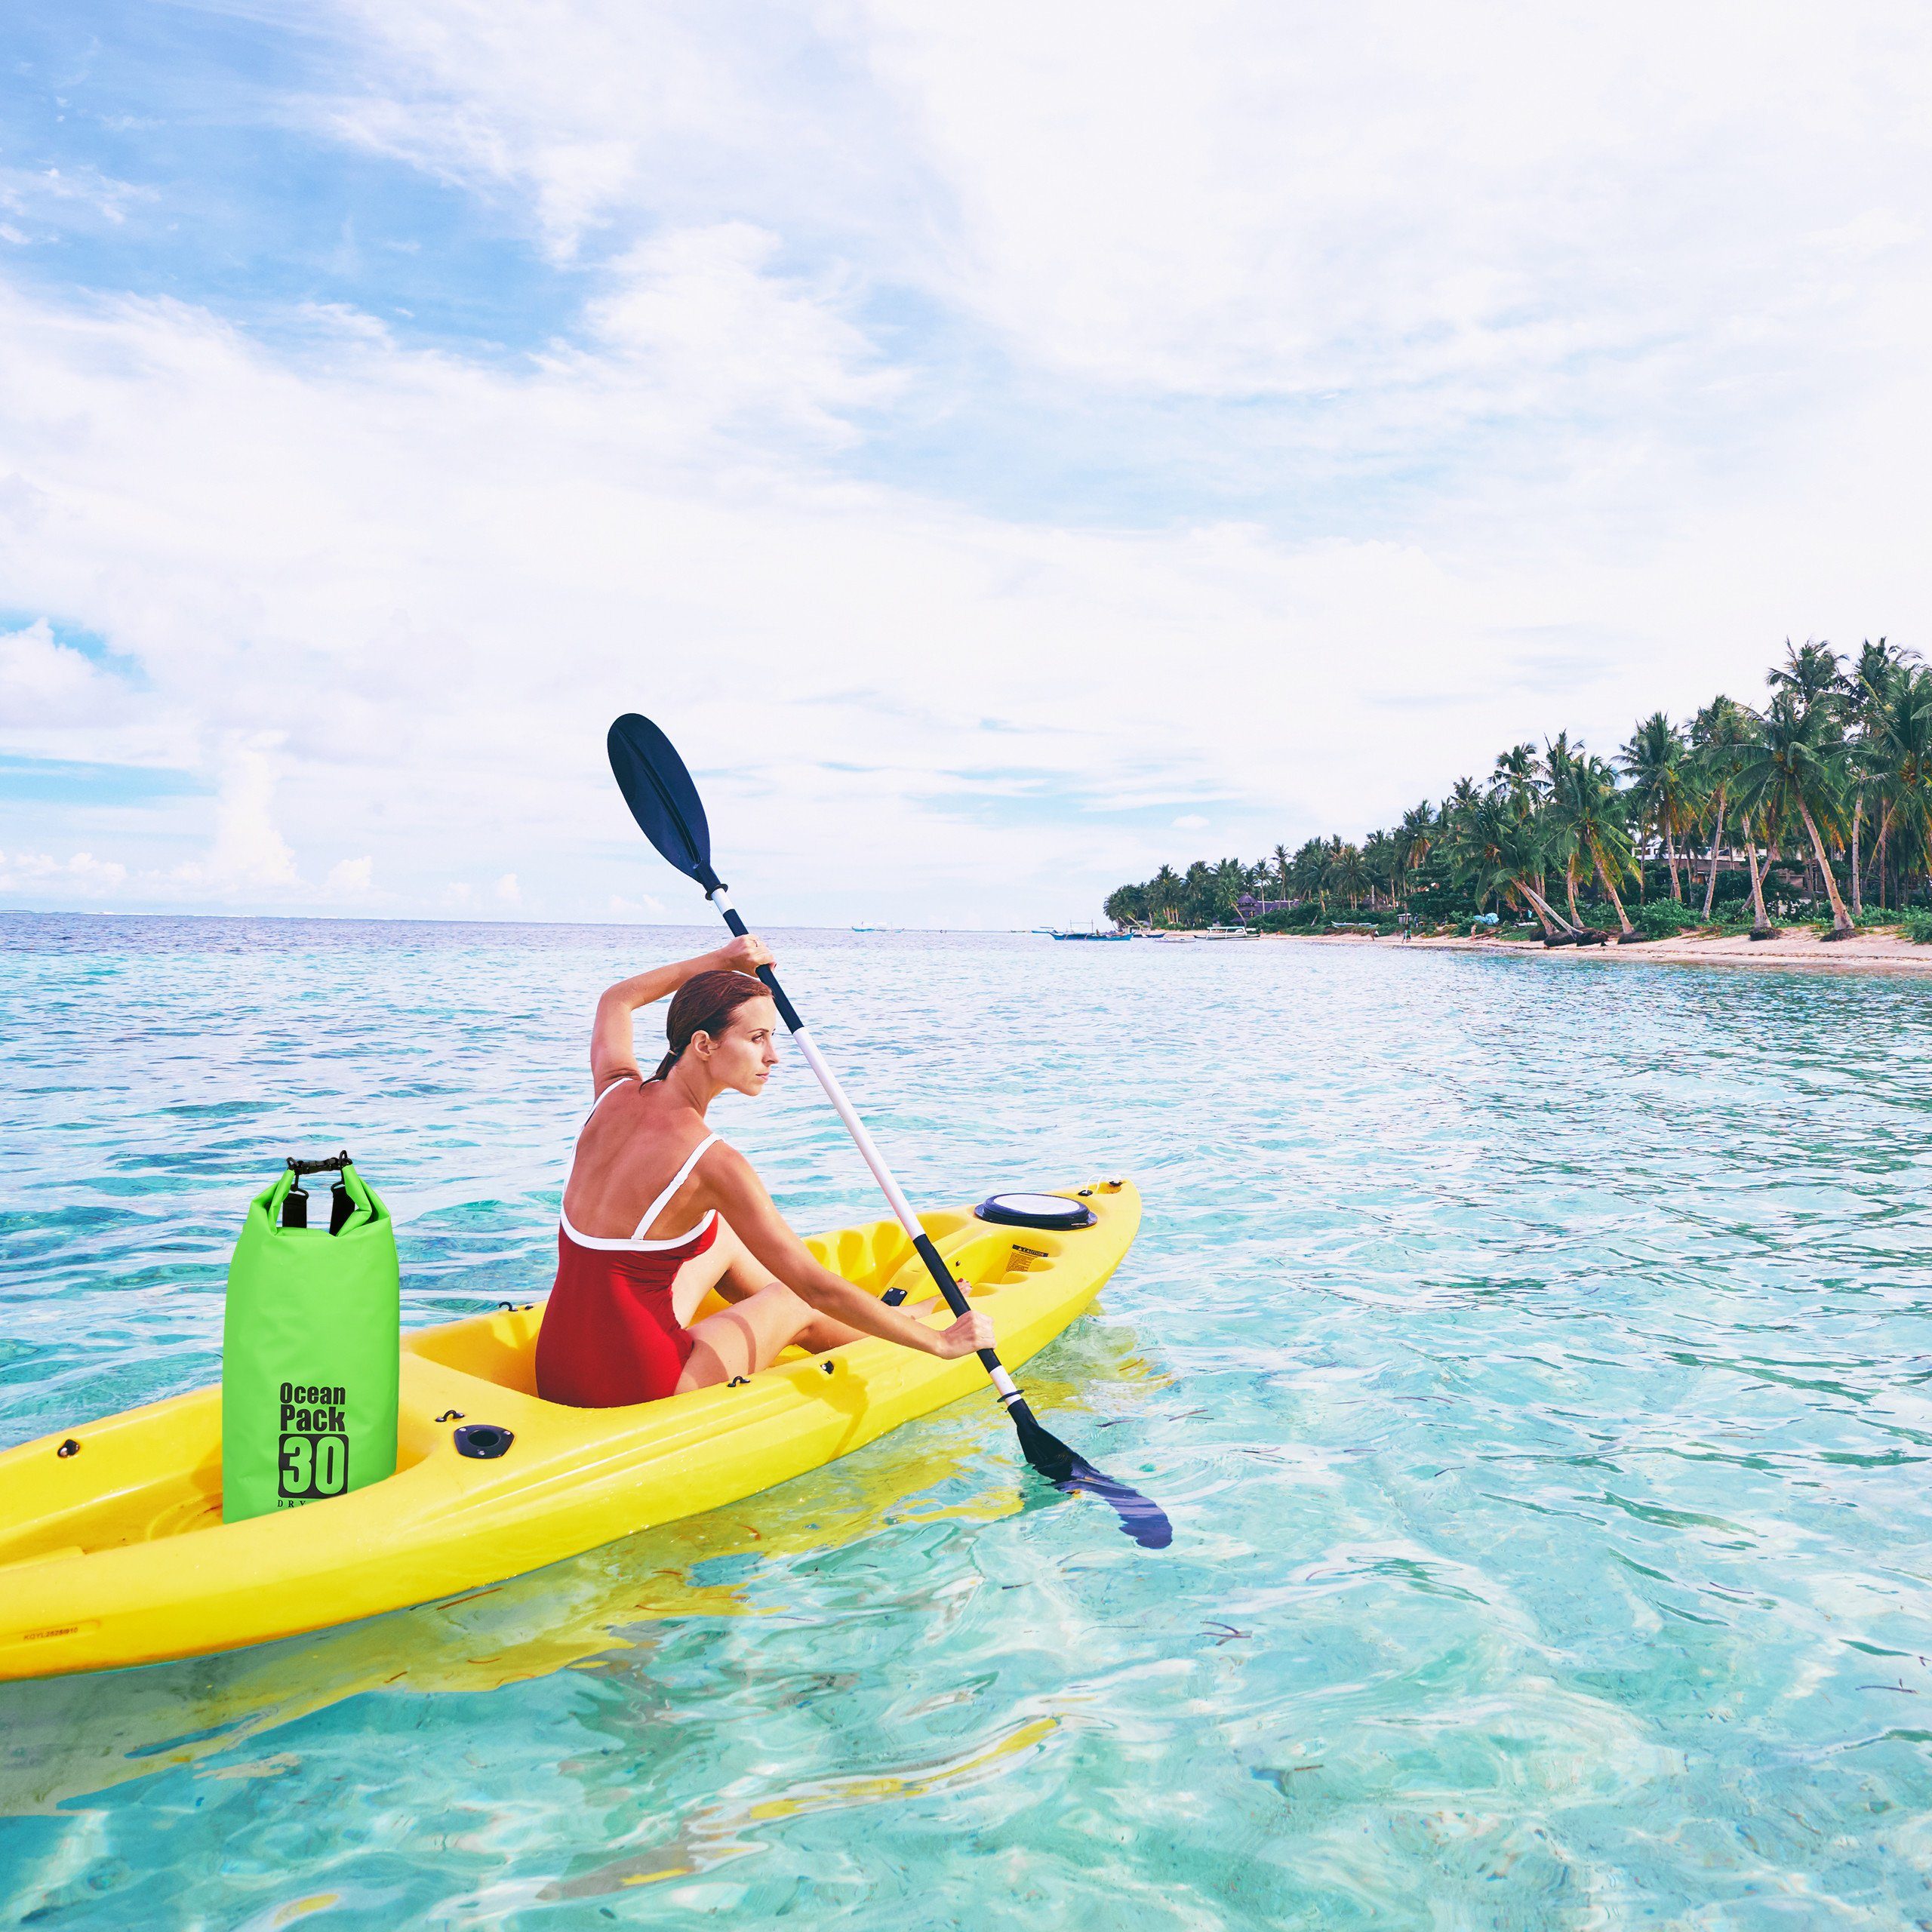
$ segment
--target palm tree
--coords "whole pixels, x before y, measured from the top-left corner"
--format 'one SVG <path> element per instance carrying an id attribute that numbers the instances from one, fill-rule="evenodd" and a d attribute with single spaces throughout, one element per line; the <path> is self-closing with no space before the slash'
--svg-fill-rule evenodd
<path id="1" fill-rule="evenodd" d="M 1872 707 L 1861 750 L 1864 767 L 1880 815 L 1878 858 L 1881 906 L 1884 903 L 1885 863 L 1895 836 L 1905 849 L 1923 855 L 1932 844 L 1932 670 L 1903 666 L 1887 689 L 1883 702 Z"/>
<path id="2" fill-rule="evenodd" d="M 1745 843 L 1753 910 L 1752 938 L 1770 938 L 1774 931 L 1764 902 L 1761 875 L 1758 860 L 1758 831 L 1761 815 L 1759 807 L 1748 801 L 1740 805 L 1737 814 L 1739 829 Z M 1775 838 L 1775 828 L 1767 828 L 1767 842 Z"/>
<path id="3" fill-rule="evenodd" d="M 1292 897 L 1291 883 L 1291 856 L 1284 844 L 1278 843 L 1273 849 L 1272 855 L 1276 877 L 1280 888 L 1280 896 L 1284 901 Z"/>
<path id="4" fill-rule="evenodd" d="M 1635 865 L 1623 802 L 1611 768 L 1601 760 L 1584 753 L 1580 746 L 1559 757 L 1552 747 L 1552 783 L 1548 812 L 1559 848 L 1567 856 L 1574 921 L 1575 870 L 1579 860 L 1589 865 L 1616 912 L 1622 937 L 1628 940 L 1636 934 L 1616 888 L 1616 878 L 1629 875 Z"/>
<path id="5" fill-rule="evenodd" d="M 1466 813 L 1483 795 L 1473 780 L 1467 776 L 1457 780 L 1450 793 L 1443 801 L 1438 813 L 1438 825 L 1446 829 L 1455 818 Z"/>
<path id="6" fill-rule="evenodd" d="M 1821 700 L 1834 701 L 1843 687 L 1843 668 L 1840 660 L 1826 641 L 1808 641 L 1803 646 L 1794 648 L 1786 638 L 1785 661 L 1767 672 L 1766 683 L 1774 695 L 1790 693 L 1800 711 L 1808 712 Z"/>
<path id="7" fill-rule="evenodd" d="M 1518 745 L 1497 757 L 1492 774 L 1491 789 L 1502 791 L 1512 806 L 1520 811 L 1528 810 L 1545 795 L 1534 745 L 1527 743 Z"/>
<path id="8" fill-rule="evenodd" d="M 1577 866 L 1582 850 L 1577 835 L 1574 812 L 1567 808 L 1555 811 L 1549 817 L 1543 844 L 1549 859 L 1563 865 L 1570 926 L 1581 931 L 1583 924 L 1576 903 Z M 1583 746 L 1571 746 L 1565 731 L 1547 743 L 1542 771 L 1544 795 L 1553 801 L 1564 797 L 1572 789 L 1574 771 L 1583 752 Z M 1506 761 L 1498 758 L 1499 779 Z"/>
<path id="9" fill-rule="evenodd" d="M 1712 916 L 1718 852 L 1727 821 L 1726 808 L 1735 798 L 1737 762 L 1749 731 L 1749 717 L 1743 706 L 1721 694 L 1695 714 L 1689 738 L 1696 779 L 1712 829 L 1706 887 L 1701 917 L 1707 922 Z"/>
<path id="10" fill-rule="evenodd" d="M 1147 885 L 1149 910 L 1161 924 L 1171 926 L 1174 924 L 1180 897 L 1181 881 L 1169 865 L 1164 863 Z"/>
<path id="11" fill-rule="evenodd" d="M 1211 869 L 1204 861 L 1198 860 L 1189 864 L 1182 880 L 1181 893 L 1185 921 L 1195 928 L 1211 923 L 1213 919 L 1213 883 Z"/>
<path id="12" fill-rule="evenodd" d="M 1327 862 L 1326 849 L 1322 841 L 1318 838 L 1306 841 L 1298 848 L 1291 864 L 1291 873 L 1297 895 L 1304 900 L 1321 897 Z"/>
<path id="13" fill-rule="evenodd" d="M 1236 903 L 1247 884 L 1247 869 L 1236 858 L 1225 858 L 1212 868 L 1211 881 L 1212 906 L 1217 924 L 1230 918 L 1239 918 Z"/>
<path id="14" fill-rule="evenodd" d="M 1503 790 L 1476 795 L 1449 820 L 1445 841 L 1450 866 L 1459 886 L 1473 893 L 1479 905 L 1494 894 L 1533 910 L 1548 940 L 1571 931 L 1532 881 L 1540 879 L 1544 860 L 1539 816 L 1514 810 Z"/>
<path id="15" fill-rule="evenodd" d="M 1439 835 L 1438 823 L 1427 801 L 1404 812 L 1394 837 L 1398 864 L 1404 875 L 1417 872 L 1425 864 Z"/>
<path id="16" fill-rule="evenodd" d="M 1910 653 L 1890 647 L 1883 636 L 1875 643 L 1865 640 L 1858 655 L 1844 672 L 1839 700 L 1847 724 L 1854 734 L 1850 767 L 1854 787 L 1850 857 L 1852 913 L 1855 919 L 1863 911 L 1862 832 L 1868 792 L 1877 774 L 1872 756 L 1878 721 L 1894 684 L 1906 669 Z"/>
<path id="17" fill-rule="evenodd" d="M 1801 822 L 1823 881 L 1833 914 L 1833 938 L 1843 938 L 1855 931 L 1832 873 L 1826 844 L 1826 832 L 1838 837 L 1845 828 L 1846 758 L 1833 706 L 1814 699 L 1807 704 L 1794 685 L 1779 688 L 1743 749 L 1738 774 L 1739 792 L 1770 824 L 1792 817 Z"/>
<path id="18" fill-rule="evenodd" d="M 1338 894 L 1349 897 L 1352 910 L 1358 909 L 1360 897 L 1369 882 L 1361 850 L 1355 843 L 1338 843 L 1331 858 L 1329 877 L 1331 885 Z"/>
<path id="19" fill-rule="evenodd" d="M 1370 884 L 1371 906 L 1377 891 L 1385 894 L 1391 906 L 1395 903 L 1403 870 L 1395 836 L 1386 831 L 1378 830 L 1372 832 L 1363 843 L 1361 855 L 1364 869 Z"/>
<path id="20" fill-rule="evenodd" d="M 1694 792 L 1684 737 L 1660 710 L 1641 722 L 1618 756 L 1631 780 L 1635 798 L 1644 823 L 1663 844 L 1669 866 L 1672 899 L 1681 903 L 1683 896 L 1678 875 L 1676 841 L 1690 821 Z"/>

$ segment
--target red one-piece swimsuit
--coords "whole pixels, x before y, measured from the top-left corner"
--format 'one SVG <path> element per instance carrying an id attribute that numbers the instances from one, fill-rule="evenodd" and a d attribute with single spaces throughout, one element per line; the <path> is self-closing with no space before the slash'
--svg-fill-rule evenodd
<path id="1" fill-rule="evenodd" d="M 543 1400 L 577 1407 L 623 1407 L 657 1400 L 672 1394 L 696 1343 L 675 1316 L 672 1287 L 682 1263 L 709 1249 L 717 1236 L 717 1215 L 710 1211 L 691 1232 L 672 1240 L 650 1241 L 643 1236 L 718 1137 L 710 1135 L 700 1143 L 642 1217 L 631 1238 L 601 1238 L 583 1235 L 560 1214 L 558 1273 L 542 1319 L 535 1356 L 537 1392 Z"/>

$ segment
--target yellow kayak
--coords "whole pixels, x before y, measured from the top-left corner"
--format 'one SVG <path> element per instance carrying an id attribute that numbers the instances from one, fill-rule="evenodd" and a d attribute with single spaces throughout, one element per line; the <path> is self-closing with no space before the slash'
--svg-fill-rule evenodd
<path id="1" fill-rule="evenodd" d="M 975 1358 L 946 1361 L 871 1338 L 817 1358 L 793 1350 L 749 1381 L 617 1410 L 578 1410 L 543 1402 L 533 1392 L 541 1304 L 417 1330 L 403 1337 L 397 1473 L 350 1494 L 232 1524 L 221 1522 L 220 1389 L 203 1389 L 0 1452 L 0 1680 L 60 1675 L 234 1649 L 432 1601 L 531 1571 L 641 1530 L 711 1509 L 803 1473 L 986 1384 Z M 1140 1223 L 1140 1197 L 1128 1182 L 1107 1180 L 1078 1191 L 1093 1225 L 1067 1231 L 989 1226 L 967 1208 L 923 1216 L 923 1224 L 978 1308 L 992 1315 L 1001 1357 L 1015 1367 L 1041 1349 L 1089 1306 L 1124 1255 Z M 898 1223 L 888 1220 L 808 1239 L 823 1264 L 876 1294 L 902 1287 L 916 1303 L 931 1281 Z"/>

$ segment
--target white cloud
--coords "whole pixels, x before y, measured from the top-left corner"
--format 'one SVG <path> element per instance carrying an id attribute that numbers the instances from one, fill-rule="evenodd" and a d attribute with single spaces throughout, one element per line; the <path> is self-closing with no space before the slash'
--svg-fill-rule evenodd
<path id="1" fill-rule="evenodd" d="M 329 897 L 349 900 L 366 898 L 372 891 L 374 863 L 371 856 L 343 859 L 331 867 L 325 884 L 325 891 Z"/>
<path id="2" fill-rule="evenodd" d="M 506 872 L 497 879 L 493 888 L 494 897 L 499 903 L 508 906 L 519 906 L 522 902 L 522 894 L 516 875 L 512 872 Z"/>
<path id="3" fill-rule="evenodd" d="M 56 641 L 48 623 L 42 620 L 0 636 L 0 730 L 82 724 L 94 728 L 127 709 L 128 692 L 115 678 L 103 674 L 84 653 Z"/>
<path id="4" fill-rule="evenodd" d="M 752 413 L 764 422 L 792 424 L 838 442 L 854 436 L 837 411 L 882 404 L 900 384 L 897 376 L 871 367 L 874 352 L 863 334 L 839 314 L 842 293 L 832 278 L 815 288 L 778 270 L 779 238 L 746 223 L 736 222 L 672 232 L 635 248 L 610 267 L 608 290 L 589 303 L 585 319 L 601 348 L 666 398 L 678 398 L 697 422 L 728 423 Z"/>
<path id="5" fill-rule="evenodd" d="M 605 903 L 604 912 L 605 917 L 621 921 L 641 920 L 649 921 L 663 921 L 667 918 L 670 910 L 662 900 L 650 894 L 622 895 L 613 894 Z"/>
<path id="6" fill-rule="evenodd" d="M 1885 272 L 1924 298 L 1931 20 L 1905 6 L 1840 10 L 1721 0 L 1694 13 L 1654 0 L 1593 14 L 1392 0 L 1324 15 L 1287 14 L 1260 0 L 935 8 L 916 0 L 874 0 L 780 20 L 580 0 L 561 17 L 481 0 L 429 0 L 405 11 L 344 0 L 367 53 L 366 92 L 337 109 L 337 126 L 456 180 L 524 192 L 560 251 L 597 230 L 692 225 L 709 209 L 757 208 L 765 225 L 986 324 L 1035 379 L 1093 382 L 1115 404 L 1140 395 L 1294 401 L 1296 461 L 1401 462 L 1555 412 L 1669 424 L 1678 439 L 1734 431 L 1737 383 L 1768 399 L 1815 355 L 1876 331 L 1901 340 L 1875 289 L 1843 279 L 1846 237 L 1898 256 Z"/>
<path id="7" fill-rule="evenodd" d="M 1381 822 L 1509 743 L 1566 724 L 1607 748 L 1640 712 L 1752 689 L 1786 633 L 1914 636 L 1932 602 L 1922 450 L 1932 429 L 1925 23 L 1906 11 L 1629 8 L 1599 16 L 1375 6 L 1321 19 L 1254 7 L 943 10 L 866 4 L 755 21 L 595 0 L 537 13 L 486 0 L 354 5 L 364 87 L 328 109 L 333 130 L 527 214 L 584 299 L 575 326 L 528 360 L 408 348 L 373 316 L 321 304 L 275 349 L 186 303 L 0 297 L 0 564 L 13 605 L 85 625 L 139 669 L 141 697 L 40 629 L 0 656 L 0 749 L 177 764 L 217 780 L 220 803 L 171 889 L 236 904 L 343 894 L 346 848 L 395 906 L 503 905 L 487 881 L 509 877 L 538 917 L 636 906 L 641 850 L 602 768 L 601 731 L 620 709 L 660 715 L 700 768 L 728 875 L 758 917 L 1035 918 L 1183 851 L 1202 801 L 1232 849 Z M 1120 483 L 1136 520 L 1054 512 L 1052 479 L 1085 468 Z M 957 429 L 982 503 L 949 498 Z M 666 878 L 672 915 L 703 909 Z"/>
<path id="8" fill-rule="evenodd" d="M 87 851 L 75 852 L 63 860 L 42 853 L 0 852 L 0 892 L 26 894 L 46 894 L 58 898 L 92 898 L 112 894 L 127 878 L 126 869 L 117 862 L 100 860 Z"/>
<path id="9" fill-rule="evenodd" d="M 91 167 L 76 169 L 0 168 L 0 210 L 17 216 L 41 217 L 65 226 L 78 213 L 114 226 L 123 224 L 131 205 L 157 199 L 155 189 L 115 179 Z M 10 228 L 5 238 L 17 243 L 28 242 L 32 235 Z"/>
<path id="10" fill-rule="evenodd" d="M 1241 524 L 1109 532 L 1029 526 L 817 475 L 785 449 L 716 445 L 709 428 L 623 417 L 622 369 L 583 358 L 506 374 L 352 337 L 309 361 L 275 357 L 206 318 L 171 305 L 125 304 L 91 313 L 14 300 L 0 311 L 0 345 L 18 379 L 0 398 L 0 431 L 44 511 L 31 531 L 0 519 L 0 570 L 29 606 L 70 611 L 140 665 L 155 713 L 191 718 L 221 795 L 211 848 L 183 861 L 177 884 L 222 903 L 288 903 L 303 890 L 294 842 L 312 835 L 368 851 L 403 909 L 431 902 L 450 873 L 543 878 L 540 916 L 599 908 L 643 854 L 604 769 L 601 734 L 617 711 L 646 707 L 671 727 L 703 774 L 728 877 L 767 889 L 765 920 L 875 914 L 886 878 L 910 918 L 1017 915 L 1174 855 L 1169 844 L 1077 811 L 1091 794 L 1216 796 L 1226 841 L 1253 844 L 1385 817 L 1515 740 L 1567 721 L 1600 742 L 1658 702 L 1678 709 L 1757 669 L 1783 632 L 1841 622 L 1897 632 L 1897 611 L 1924 608 L 1927 568 L 1905 528 L 1917 514 L 1915 414 L 1902 409 L 1705 503 L 1681 498 L 1675 540 L 1634 555 L 1612 516 L 1598 532 L 1531 496 L 1501 500 L 1547 546 L 1287 541 Z M 1896 495 L 1875 503 L 1859 476 L 1901 478 Z M 1030 822 L 992 805 L 1038 791 Z M 1612 478 L 1592 500 L 1612 511 L 1625 485 Z"/>
<path id="11" fill-rule="evenodd" d="M 905 153 L 892 142 L 889 115 L 867 71 L 863 43 L 849 40 L 833 15 L 635 7 L 626 0 L 582 0 L 548 14 L 490 0 L 448 0 L 401 9 L 368 0 L 338 0 L 337 12 L 361 46 L 364 69 L 361 91 L 326 105 L 326 125 L 340 137 L 416 164 L 444 180 L 492 195 L 507 189 L 528 198 L 537 228 L 553 256 L 568 260 L 602 227 L 632 228 L 640 206 L 675 225 L 712 218 L 721 203 L 770 208 L 790 221 L 835 208 L 844 223 L 866 225 L 879 206 L 909 207 Z"/>
<path id="12" fill-rule="evenodd" d="M 248 736 L 234 734 L 225 748 L 213 844 L 205 856 L 178 866 L 173 877 L 180 887 L 220 898 L 276 897 L 300 884 L 294 857 L 276 821 L 274 799 L 280 772 L 280 734 L 263 731 Z"/>

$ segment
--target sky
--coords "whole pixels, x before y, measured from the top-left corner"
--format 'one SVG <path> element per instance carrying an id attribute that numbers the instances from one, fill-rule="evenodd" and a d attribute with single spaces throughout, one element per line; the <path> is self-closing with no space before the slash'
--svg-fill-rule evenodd
<path id="1" fill-rule="evenodd" d="M 755 924 L 1013 926 L 1093 919 L 1106 890 L 1155 869 L 1385 825 L 1514 743 L 1566 730 L 1608 754 L 1654 709 L 1681 717 L 1721 689 L 1750 701 L 1787 637 L 1932 648 L 1932 15 L 1912 5 L 648 5 L 646 0 L 64 2 L 12 12 L 0 35 L 0 907 L 688 921 L 704 909 L 631 827 L 603 758 L 609 720 L 640 709 L 681 746 L 709 804 L 718 866 Z"/>

